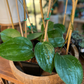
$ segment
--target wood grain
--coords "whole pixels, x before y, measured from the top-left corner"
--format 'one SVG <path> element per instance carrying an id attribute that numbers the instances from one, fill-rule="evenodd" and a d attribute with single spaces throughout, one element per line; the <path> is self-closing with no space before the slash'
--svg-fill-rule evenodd
<path id="1" fill-rule="evenodd" d="M 11 69 L 9 65 L 9 61 L 1 57 L 0 58 L 0 77 L 7 80 L 17 84 L 24 84 L 22 83 L 16 79 L 12 73 Z"/>

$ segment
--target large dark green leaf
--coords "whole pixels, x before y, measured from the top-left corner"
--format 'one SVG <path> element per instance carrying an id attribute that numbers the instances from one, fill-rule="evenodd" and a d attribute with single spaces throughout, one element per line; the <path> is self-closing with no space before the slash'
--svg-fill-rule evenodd
<path id="1" fill-rule="evenodd" d="M 4 42 L 12 38 L 16 37 L 20 37 L 21 35 L 17 30 L 10 28 L 11 29 L 7 29 L 1 32 L 1 38 L 3 41 Z"/>
<path id="2" fill-rule="evenodd" d="M 81 84 L 83 77 L 83 70 L 81 64 L 74 56 L 68 55 L 61 56 L 57 53 L 55 56 L 54 62 L 55 66 L 55 68 L 58 74 L 63 81 L 67 84 Z"/>
<path id="3" fill-rule="evenodd" d="M 49 21 L 48 26 L 48 31 L 54 30 L 53 29 L 54 27 L 54 23 L 51 21 Z M 44 31 L 44 27 L 42 23 L 41 30 L 43 33 Z"/>
<path id="4" fill-rule="evenodd" d="M 43 34 L 44 33 L 32 33 L 34 34 L 30 34 L 26 37 L 30 40 L 32 40 L 37 38 Z"/>
<path id="5" fill-rule="evenodd" d="M 6 59 L 16 61 L 22 61 L 30 59 L 34 56 L 32 49 L 33 49 L 33 45 L 32 45 L 31 41 L 26 38 L 22 37 L 14 37 L 16 38 L 12 38 L 9 40 L 0 45 L 0 56 L 1 56 Z"/>
<path id="6" fill-rule="evenodd" d="M 62 37 L 57 37 L 55 38 L 49 38 L 49 42 L 54 46 L 52 47 L 62 47 L 64 42 L 64 38 Z"/>
<path id="7" fill-rule="evenodd" d="M 66 27 L 62 24 L 54 24 L 54 28 L 57 29 L 57 28 L 60 29 L 61 32 L 64 33 L 66 32 Z"/>
<path id="8" fill-rule="evenodd" d="M 54 57 L 54 48 L 50 43 L 46 42 L 40 42 L 36 44 L 34 52 L 35 54 L 36 59 L 39 65 L 43 70 L 48 72 L 51 73 L 54 67 L 54 63 L 53 65 L 54 61 L 53 63 Z"/>

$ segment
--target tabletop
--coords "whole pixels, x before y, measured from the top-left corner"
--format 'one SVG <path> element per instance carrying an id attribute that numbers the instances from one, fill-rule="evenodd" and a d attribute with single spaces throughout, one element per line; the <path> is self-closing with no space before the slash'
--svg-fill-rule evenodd
<path id="1" fill-rule="evenodd" d="M 9 61 L 1 57 L 0 58 L 0 77 L 7 80 L 16 84 L 23 84 L 23 83 L 16 79 L 13 74 L 10 67 L 9 62 Z"/>

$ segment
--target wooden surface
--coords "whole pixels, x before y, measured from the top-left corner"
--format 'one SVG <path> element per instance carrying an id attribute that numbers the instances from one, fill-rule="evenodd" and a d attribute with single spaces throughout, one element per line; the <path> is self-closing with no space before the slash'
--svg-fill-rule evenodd
<path id="1" fill-rule="evenodd" d="M 16 84 L 24 84 L 22 83 L 15 78 L 12 73 L 11 69 L 9 65 L 9 61 L 5 59 L 4 60 L 1 56 L 0 59 L 0 77 L 7 80 L 12 82 Z"/>
<path id="2" fill-rule="evenodd" d="M 0 84 L 3 84 L 3 82 L 1 78 L 0 79 Z"/>
<path id="3" fill-rule="evenodd" d="M 15 78 L 12 73 L 11 69 L 9 65 L 9 61 L 5 59 L 4 60 L 1 56 L 0 59 L 0 77 L 10 81 L 16 84 L 24 84 L 22 83 Z M 84 84 L 84 59 L 81 57 L 80 56 L 80 61 L 83 67 L 83 79 L 82 84 Z"/>

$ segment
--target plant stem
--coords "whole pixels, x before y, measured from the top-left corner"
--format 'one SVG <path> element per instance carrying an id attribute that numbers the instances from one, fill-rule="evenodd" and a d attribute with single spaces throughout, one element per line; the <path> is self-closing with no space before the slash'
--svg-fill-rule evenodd
<path id="1" fill-rule="evenodd" d="M 72 28 L 74 20 L 75 11 L 78 0 L 74 1 L 75 0 L 72 0 L 72 5 L 73 9 L 72 7 L 72 12 L 70 24 L 70 28 Z M 66 54 L 68 54 L 69 47 L 71 38 L 72 30 L 73 29 L 69 29 L 70 33 L 67 35 L 69 35 L 68 40 L 67 47 Z"/>
<path id="2" fill-rule="evenodd" d="M 23 33 L 21 24 L 20 19 L 19 13 L 18 4 L 17 0 L 14 1 L 16 1 L 16 5 L 18 17 L 20 29 L 22 37 L 23 37 Z"/>
<path id="3" fill-rule="evenodd" d="M 24 22 L 25 32 L 25 36 L 27 39 L 27 32 L 26 21 Z M 25 0 L 23 0 L 23 7 L 25 11 L 26 5 L 26 4 Z M 26 12 L 24 11 L 24 19 L 26 19 Z"/>
<path id="4" fill-rule="evenodd" d="M 65 24 L 66 12 L 67 8 L 68 0 L 66 0 L 65 12 L 64 13 L 63 25 Z"/>
<path id="5" fill-rule="evenodd" d="M 47 39 L 47 33 L 49 20 L 47 20 L 45 29 L 44 40 L 45 42 Z M 51 9 L 51 1 L 53 0 L 49 0 L 49 4 L 48 9 L 47 18 L 49 18 L 49 14 Z"/>
<path id="6" fill-rule="evenodd" d="M 27 15 L 31 28 L 31 33 L 33 33 L 33 28 L 32 28 L 30 20 L 29 15 L 27 8 L 27 5 L 26 7 L 26 11 Z"/>
<path id="7" fill-rule="evenodd" d="M 14 26 L 12 17 L 9 5 L 8 0 L 6 0 L 6 1 L 8 8 L 11 21 L 12 25 L 13 30 L 14 28 Z"/>

